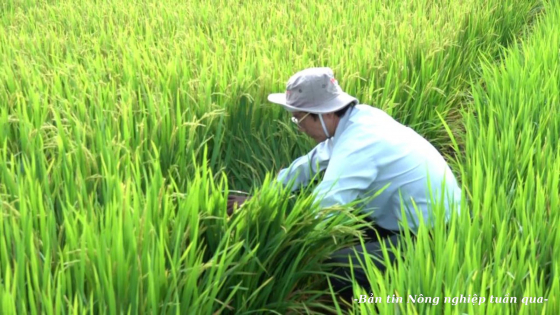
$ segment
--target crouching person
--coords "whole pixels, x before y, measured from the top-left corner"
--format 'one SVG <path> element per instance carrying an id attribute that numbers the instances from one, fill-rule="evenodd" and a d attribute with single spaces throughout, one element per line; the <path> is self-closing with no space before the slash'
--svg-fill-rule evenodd
<path id="1" fill-rule="evenodd" d="M 430 223 L 432 203 L 440 195 L 444 196 L 446 223 L 454 209 L 460 212 L 461 190 L 453 173 L 443 157 L 433 145 L 409 127 L 403 125 L 381 110 L 368 105 L 360 104 L 356 98 L 342 91 L 330 68 L 309 68 L 296 73 L 288 80 L 285 93 L 276 93 L 269 95 L 268 100 L 284 107 L 291 115 L 292 122 L 303 132 L 316 141 L 317 145 L 309 153 L 294 160 L 290 166 L 280 171 L 277 180 L 283 183 L 294 182 L 294 189 L 303 185 L 307 185 L 316 174 L 325 171 L 322 180 L 315 189 L 321 207 L 349 204 L 358 199 L 371 199 L 361 208 L 368 213 L 374 227 L 365 230 L 365 245 L 358 245 L 335 252 L 330 261 L 348 264 L 352 260 L 354 279 L 369 292 L 369 283 L 359 261 L 364 262 L 364 255 L 370 255 L 376 267 L 383 271 L 386 267 L 383 262 L 382 243 L 387 247 L 390 261 L 394 262 L 396 257 L 391 247 L 397 248 L 404 240 L 402 225 L 402 213 L 405 213 L 410 231 L 414 235 L 421 221 Z M 342 297 L 351 303 L 356 297 L 352 297 L 352 283 L 331 277 L 331 282 Z M 341 267 L 335 270 L 336 274 L 349 278 L 352 272 L 347 268 Z"/>

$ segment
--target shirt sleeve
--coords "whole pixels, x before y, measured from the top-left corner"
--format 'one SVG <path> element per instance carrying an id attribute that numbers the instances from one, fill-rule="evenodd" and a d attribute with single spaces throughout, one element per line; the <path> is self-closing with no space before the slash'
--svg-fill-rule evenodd
<path id="1" fill-rule="evenodd" d="M 357 134 L 348 133 L 346 137 L 339 139 L 340 141 L 332 155 L 326 172 L 323 181 L 315 188 L 314 192 L 316 195 L 320 208 L 325 208 L 337 205 L 345 205 L 354 201 L 358 198 L 365 197 L 376 178 L 378 174 L 378 168 L 375 161 L 378 149 L 373 140 L 374 139 L 366 139 L 361 134 Z"/>
<path id="2" fill-rule="evenodd" d="M 316 174 L 326 169 L 330 159 L 332 151 L 332 144 L 330 139 L 320 143 L 312 150 L 309 153 L 294 160 L 290 166 L 279 171 L 276 180 L 286 185 L 291 181 L 294 180 L 291 190 L 293 191 L 307 185 Z"/>

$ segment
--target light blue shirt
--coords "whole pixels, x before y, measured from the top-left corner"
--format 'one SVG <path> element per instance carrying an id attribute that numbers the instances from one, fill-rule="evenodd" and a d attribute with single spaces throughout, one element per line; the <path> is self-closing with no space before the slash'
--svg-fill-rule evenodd
<path id="1" fill-rule="evenodd" d="M 446 222 L 453 209 L 460 212 L 461 190 L 453 173 L 441 154 L 425 139 L 410 128 L 399 123 L 383 111 L 368 105 L 357 105 L 341 118 L 332 138 L 320 143 L 307 154 L 298 158 L 288 167 L 283 169 L 278 173 L 277 180 L 284 184 L 293 181 L 292 191 L 307 185 L 317 173 L 326 170 L 323 179 L 314 190 L 321 208 L 351 203 L 357 199 L 370 198 L 362 209 L 368 211 L 375 224 L 390 230 L 398 230 L 401 219 L 401 201 L 410 228 L 415 232 L 420 223 L 413 202 L 421 213 L 425 223 L 432 225 L 430 204 L 433 198 L 437 203 L 442 201 L 441 195 L 442 191 L 446 197 L 443 201 L 446 206 Z M 432 193 L 428 189 L 428 179 Z"/>

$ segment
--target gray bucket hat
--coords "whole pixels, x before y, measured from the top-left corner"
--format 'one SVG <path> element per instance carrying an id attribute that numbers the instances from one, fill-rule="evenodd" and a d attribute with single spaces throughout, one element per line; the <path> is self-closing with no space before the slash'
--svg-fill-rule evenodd
<path id="1" fill-rule="evenodd" d="M 290 112 L 300 111 L 320 114 L 333 112 L 338 110 L 353 102 L 358 103 L 358 99 L 344 92 L 339 85 L 333 74 L 332 68 L 324 67 L 318 67 L 305 69 L 296 73 L 288 80 L 285 93 L 273 93 L 268 96 L 268 101 L 281 105 Z"/>

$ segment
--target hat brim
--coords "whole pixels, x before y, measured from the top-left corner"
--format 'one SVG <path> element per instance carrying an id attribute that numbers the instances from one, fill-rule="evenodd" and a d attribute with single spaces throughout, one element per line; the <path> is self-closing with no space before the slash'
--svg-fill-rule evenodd
<path id="1" fill-rule="evenodd" d="M 358 103 L 358 99 L 342 91 L 338 96 L 331 100 L 317 106 L 305 107 L 296 107 L 286 104 L 286 93 L 277 93 L 269 94 L 268 99 L 271 102 L 280 105 L 290 112 L 294 112 L 299 111 L 312 113 L 316 114 L 320 114 L 334 112 L 338 110 L 343 108 L 353 102 Z"/>
<path id="2" fill-rule="evenodd" d="M 301 111 L 298 108 L 291 106 L 286 103 L 286 94 L 284 93 L 272 93 L 274 94 L 269 94 L 268 99 L 271 102 L 283 106 L 287 111 L 292 112 Z"/>

